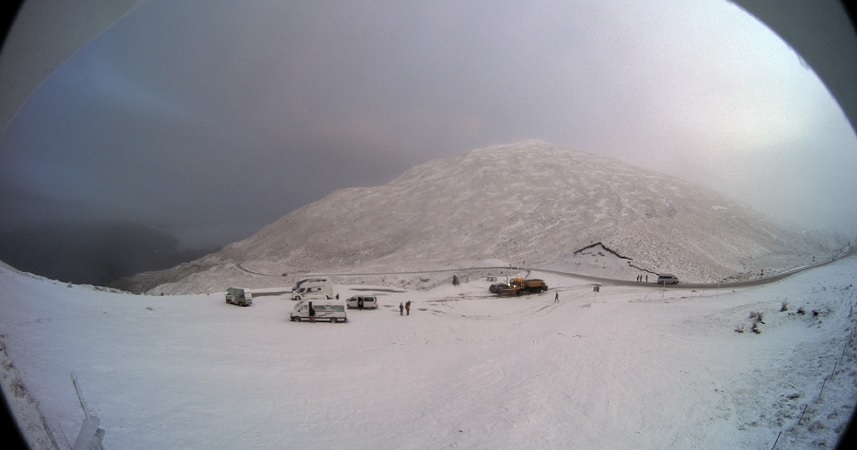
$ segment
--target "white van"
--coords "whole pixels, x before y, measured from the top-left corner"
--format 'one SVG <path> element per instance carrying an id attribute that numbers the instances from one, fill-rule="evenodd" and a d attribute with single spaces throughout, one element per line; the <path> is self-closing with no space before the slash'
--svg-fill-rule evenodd
<path id="1" fill-rule="evenodd" d="M 290 319 L 295 322 L 306 321 L 311 321 L 311 310 L 314 310 L 314 316 L 316 321 L 328 321 L 332 323 L 343 322 L 347 322 L 346 307 L 344 302 L 337 300 L 302 300 L 297 303 L 290 315 Z"/>
<path id="2" fill-rule="evenodd" d="M 347 299 L 346 302 L 347 307 L 351 309 L 377 309 L 378 305 L 377 298 L 374 296 L 364 296 L 356 295 Z"/>
<path id="3" fill-rule="evenodd" d="M 670 274 L 660 274 L 658 277 L 657 283 L 663 285 L 671 284 L 677 285 L 679 282 L 678 278 L 674 275 Z"/>
<path id="4" fill-rule="evenodd" d="M 319 282 L 309 281 L 302 284 L 297 290 L 292 292 L 291 297 L 292 300 L 301 300 L 306 298 L 323 299 L 333 298 L 333 287 L 331 283 L 327 281 Z"/>

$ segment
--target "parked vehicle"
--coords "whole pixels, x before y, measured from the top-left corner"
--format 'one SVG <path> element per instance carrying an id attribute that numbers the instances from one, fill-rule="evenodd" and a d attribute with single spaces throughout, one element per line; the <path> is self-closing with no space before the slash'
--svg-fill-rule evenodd
<path id="1" fill-rule="evenodd" d="M 657 282 L 659 284 L 668 285 L 677 285 L 679 282 L 678 278 L 672 274 L 659 274 Z"/>
<path id="2" fill-rule="evenodd" d="M 290 315 L 290 320 L 295 322 L 306 321 L 311 321 L 312 316 L 311 311 L 314 311 L 314 321 L 328 321 L 332 323 L 343 322 L 347 322 L 346 306 L 344 302 L 339 300 L 324 300 L 302 300 L 297 303 Z"/>
<path id="3" fill-rule="evenodd" d="M 305 278 L 298 280 L 292 289 L 292 292 L 296 292 L 306 283 L 325 283 L 330 281 L 327 277 L 308 277 L 310 278 Z"/>
<path id="4" fill-rule="evenodd" d="M 346 304 L 349 309 L 376 309 L 378 306 L 377 298 L 374 296 L 362 296 L 356 295 L 351 297 L 346 300 Z"/>
<path id="5" fill-rule="evenodd" d="M 498 293 L 503 289 L 508 288 L 511 286 L 507 283 L 494 283 L 489 286 L 489 292 L 494 293 Z"/>
<path id="6" fill-rule="evenodd" d="M 225 299 L 226 303 L 234 304 L 241 306 L 252 306 L 252 294 L 244 289 L 235 287 L 231 287 L 226 290 Z"/>
<path id="7" fill-rule="evenodd" d="M 334 297 L 332 284 L 328 281 L 307 281 L 301 284 L 301 285 L 297 290 L 292 292 L 291 297 L 292 300 L 299 300 L 311 298 L 318 299 L 329 299 Z"/>
<path id="8" fill-rule="evenodd" d="M 519 295 L 535 293 L 540 293 L 548 290 L 548 287 L 544 281 L 540 279 L 532 279 L 512 278 L 509 283 L 509 286 L 505 288 L 501 288 L 498 292 L 499 295 Z"/>

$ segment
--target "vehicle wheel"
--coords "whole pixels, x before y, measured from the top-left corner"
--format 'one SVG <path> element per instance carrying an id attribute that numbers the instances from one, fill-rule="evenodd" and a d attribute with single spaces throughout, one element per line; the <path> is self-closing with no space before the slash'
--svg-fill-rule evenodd
<path id="1" fill-rule="evenodd" d="M 292 320 L 296 322 L 300 322 L 301 320 L 301 318 L 299 317 L 292 317 Z"/>
<path id="2" fill-rule="evenodd" d="M 332 318 L 331 317 L 330 322 L 333 324 L 337 323 L 337 319 L 336 318 Z"/>

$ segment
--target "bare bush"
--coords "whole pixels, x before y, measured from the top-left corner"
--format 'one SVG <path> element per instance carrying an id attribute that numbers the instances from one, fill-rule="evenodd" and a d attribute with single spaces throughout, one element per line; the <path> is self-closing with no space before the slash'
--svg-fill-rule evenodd
<path id="1" fill-rule="evenodd" d="M 764 319 L 764 313 L 760 311 L 752 311 L 749 315 L 751 322 L 751 331 L 756 334 L 760 334 L 761 330 L 759 326 L 761 324 L 765 324 Z"/>
<path id="2" fill-rule="evenodd" d="M 755 324 L 762 323 L 760 324 L 765 324 L 764 319 L 764 313 L 760 311 L 754 311 L 750 313 L 749 317 L 753 322 Z"/>

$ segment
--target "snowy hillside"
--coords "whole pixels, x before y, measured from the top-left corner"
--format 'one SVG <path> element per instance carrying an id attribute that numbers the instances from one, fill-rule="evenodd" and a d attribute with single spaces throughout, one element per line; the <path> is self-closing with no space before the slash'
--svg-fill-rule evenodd
<path id="1" fill-rule="evenodd" d="M 372 448 L 766 449 L 833 448 L 857 402 L 854 277 L 857 259 L 852 257 L 764 286 L 740 289 L 659 289 L 651 285 L 605 286 L 595 293 L 590 283 L 549 273 L 534 273 L 553 287 L 546 294 L 515 298 L 489 297 L 485 278 L 416 291 L 360 284 L 336 284 L 338 294 L 377 294 L 380 306 L 378 310 L 349 311 L 347 324 L 288 322 L 288 312 L 294 303 L 283 296 L 257 297 L 250 308 L 225 304 L 223 293 L 174 296 L 134 295 L 40 279 L 0 266 L 0 358 L 0 381 L 34 449 L 70 448 L 84 422 L 82 403 L 100 423 L 107 449 Z M 751 313 L 761 313 L 760 334 L 751 332 Z M 413 301 L 411 315 L 399 316 L 398 303 Z"/>
<path id="2" fill-rule="evenodd" d="M 351 272 L 354 267 L 377 271 L 481 266 L 485 261 L 534 267 L 563 267 L 575 272 L 599 275 L 624 267 L 630 280 L 638 273 L 673 272 L 686 281 L 715 282 L 757 271 L 760 258 L 787 254 L 797 267 L 825 249 L 796 232 L 780 228 L 744 206 L 680 180 L 589 154 L 557 148 L 540 141 L 527 141 L 515 144 L 475 150 L 463 157 L 432 162 L 413 168 L 386 185 L 345 189 L 290 213 L 244 241 L 229 245 L 219 252 L 169 270 L 141 275 L 118 286 L 140 292 L 161 285 L 160 292 L 187 293 L 224 289 L 224 282 L 257 286 L 284 281 L 249 273 L 276 275 L 308 271 Z M 581 250 L 599 242 L 623 258 L 597 261 Z"/>

